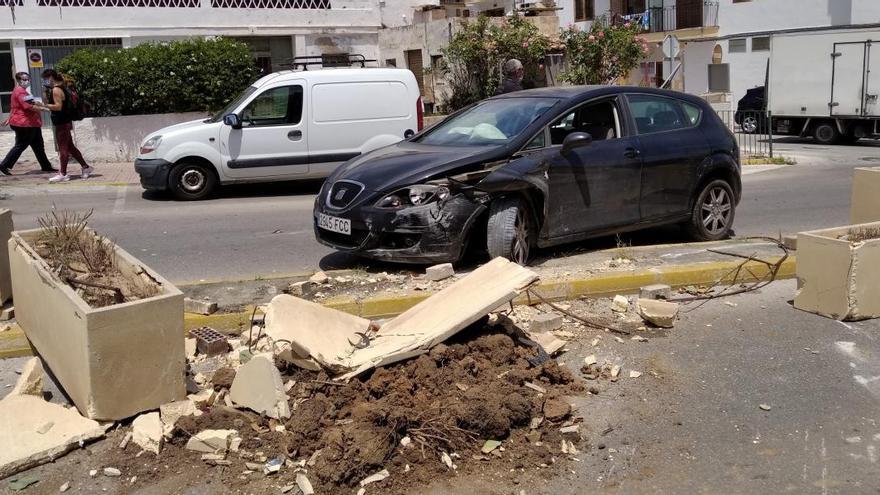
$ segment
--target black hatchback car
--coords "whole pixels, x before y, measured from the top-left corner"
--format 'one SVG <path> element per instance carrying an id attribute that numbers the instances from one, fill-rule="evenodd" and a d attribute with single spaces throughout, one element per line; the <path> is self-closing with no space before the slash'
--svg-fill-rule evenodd
<path id="1" fill-rule="evenodd" d="M 503 256 L 525 265 L 534 247 L 545 247 L 600 236 L 667 224 L 680 224 L 697 240 L 717 240 L 729 236 L 741 191 L 739 152 L 736 140 L 709 105 L 697 97 L 671 91 L 621 86 L 546 88 L 522 91 L 483 100 L 450 116 L 441 123 L 402 142 L 357 157 L 340 166 L 323 185 L 314 206 L 315 235 L 322 244 L 375 259 L 399 262 L 429 263 L 459 260 L 469 248 L 485 248 L 492 257 Z"/>

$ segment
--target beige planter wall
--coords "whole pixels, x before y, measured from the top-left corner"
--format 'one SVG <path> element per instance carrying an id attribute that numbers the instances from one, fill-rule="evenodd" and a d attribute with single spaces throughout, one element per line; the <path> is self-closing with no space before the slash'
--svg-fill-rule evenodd
<path id="1" fill-rule="evenodd" d="M 14 229 L 11 210 L 6 209 L 0 209 L 0 306 L 12 297 L 12 291 L 8 253 L 5 247 L 10 237 L 11 233 Z"/>
<path id="2" fill-rule="evenodd" d="M 28 243 L 38 231 L 14 232 L 8 244 L 18 323 L 82 414 L 92 419 L 119 420 L 185 397 L 185 364 L 183 322 L 183 294 L 174 286 L 120 248 L 116 248 L 117 262 L 122 266 L 140 267 L 163 287 L 162 294 L 147 299 L 100 308 L 91 308 L 66 284 L 54 277 Z"/>
<path id="3" fill-rule="evenodd" d="M 837 239 L 854 228 L 880 228 L 880 222 L 871 223 L 802 233 L 798 234 L 798 249 L 797 264 L 798 290 L 794 303 L 797 308 L 840 320 L 858 320 L 880 316 L 880 269 L 880 238 L 857 243 Z"/>
<path id="4" fill-rule="evenodd" d="M 854 172 L 853 180 L 851 206 L 851 224 L 859 224 L 880 221 L 880 167 L 874 167 L 872 168 L 856 168 Z"/>

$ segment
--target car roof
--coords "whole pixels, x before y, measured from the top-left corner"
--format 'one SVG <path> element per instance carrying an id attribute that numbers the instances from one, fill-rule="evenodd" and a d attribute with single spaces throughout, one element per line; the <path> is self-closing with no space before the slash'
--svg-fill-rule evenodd
<path id="1" fill-rule="evenodd" d="M 414 80 L 412 72 L 407 69 L 387 68 L 364 68 L 353 67 L 349 68 L 336 68 L 301 70 L 288 70 L 276 72 L 265 76 L 254 83 L 254 86 L 260 87 L 270 82 L 276 82 L 292 80 L 304 80 L 315 82 L 358 80 L 390 79 L 397 80 Z"/>
<path id="2" fill-rule="evenodd" d="M 493 97 L 492 99 L 537 97 L 558 98 L 568 102 L 580 101 L 600 96 L 627 93 L 635 93 L 650 94 L 681 99 L 696 103 L 706 103 L 701 98 L 681 92 L 656 88 L 632 86 L 600 85 L 587 85 L 583 86 L 560 86 L 530 89 L 513 92 Z"/>

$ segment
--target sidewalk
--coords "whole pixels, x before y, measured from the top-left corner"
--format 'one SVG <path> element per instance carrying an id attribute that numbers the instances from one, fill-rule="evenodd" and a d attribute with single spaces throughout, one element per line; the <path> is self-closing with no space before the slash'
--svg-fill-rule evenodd
<path id="1" fill-rule="evenodd" d="M 98 162 L 90 164 L 95 168 L 95 172 L 91 178 L 86 181 L 80 181 L 81 166 L 72 158 L 67 170 L 72 180 L 67 183 L 56 185 L 62 187 L 77 184 L 106 185 L 122 185 L 139 183 L 139 178 L 134 169 L 133 163 L 114 163 Z M 29 147 L 21 156 L 19 160 L 11 171 L 13 176 L 0 176 L 0 187 L 5 184 L 18 186 L 42 184 L 48 184 L 48 180 L 53 174 L 42 172 L 31 149 Z M 55 149 L 54 138 L 51 131 L 44 129 L 43 136 L 48 157 L 54 168 L 58 168 L 58 155 Z M 0 132 L 0 155 L 4 156 L 12 146 L 14 142 L 14 132 Z"/>

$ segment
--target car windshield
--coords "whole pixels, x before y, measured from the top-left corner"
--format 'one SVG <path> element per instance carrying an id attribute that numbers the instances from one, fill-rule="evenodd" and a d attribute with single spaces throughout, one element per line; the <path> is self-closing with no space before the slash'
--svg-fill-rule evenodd
<path id="1" fill-rule="evenodd" d="M 242 92 L 239 96 L 234 99 L 224 107 L 224 109 L 214 115 L 209 121 L 212 123 L 222 121 L 225 115 L 231 113 L 247 98 L 254 93 L 258 89 L 254 86 L 250 86 Z"/>
<path id="2" fill-rule="evenodd" d="M 520 135 L 526 127 L 560 101 L 554 98 L 536 98 L 524 97 L 487 100 L 458 115 L 439 124 L 416 142 L 429 145 L 452 146 L 480 146 L 503 145 Z"/>

